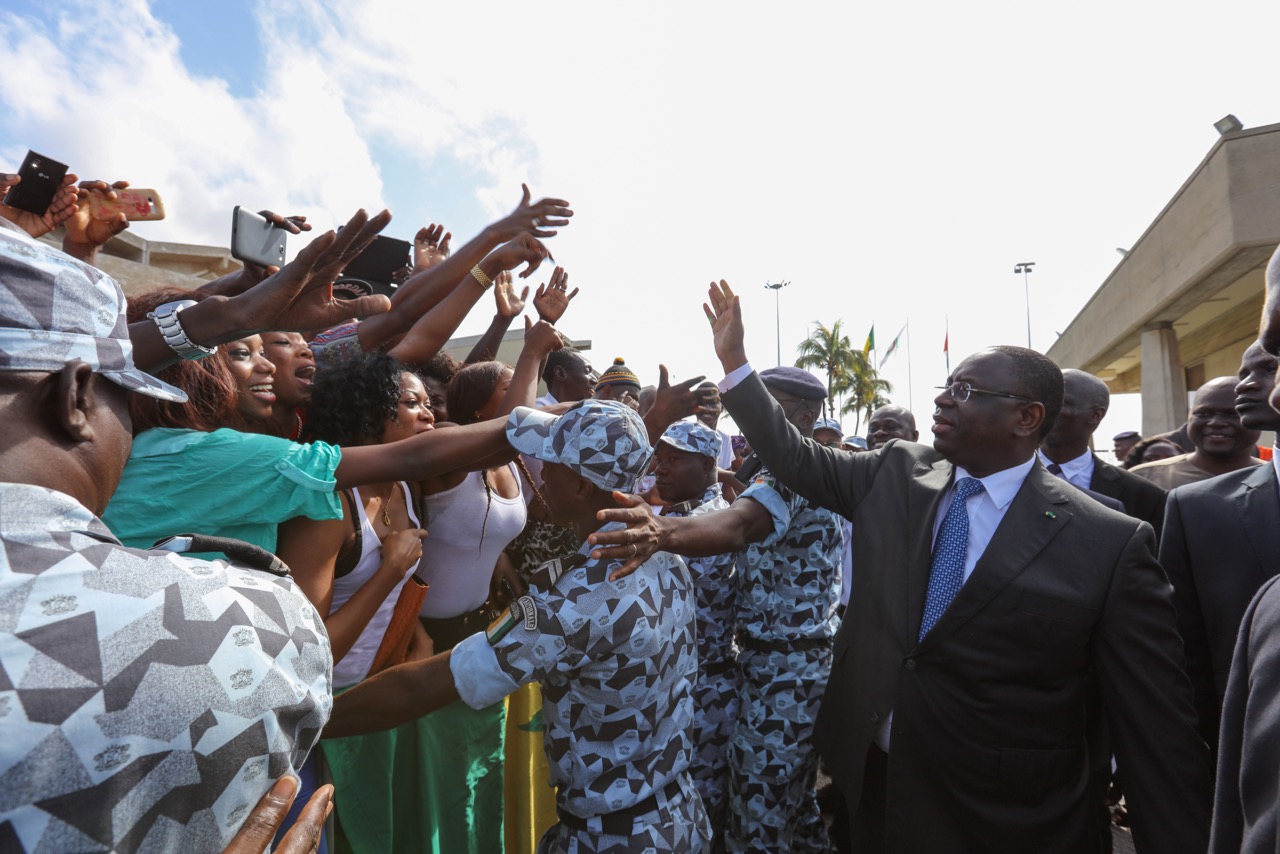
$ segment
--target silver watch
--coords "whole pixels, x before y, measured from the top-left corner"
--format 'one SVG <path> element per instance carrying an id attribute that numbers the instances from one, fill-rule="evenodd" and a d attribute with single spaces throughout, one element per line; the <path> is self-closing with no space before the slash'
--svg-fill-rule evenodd
<path id="1" fill-rule="evenodd" d="M 216 352 L 214 348 L 207 348 L 192 342 L 182 327 L 179 318 L 179 313 L 185 309 L 198 304 L 195 300 L 179 300 L 160 305 L 146 316 L 154 321 L 166 343 L 183 360 L 197 360 L 212 355 Z"/>

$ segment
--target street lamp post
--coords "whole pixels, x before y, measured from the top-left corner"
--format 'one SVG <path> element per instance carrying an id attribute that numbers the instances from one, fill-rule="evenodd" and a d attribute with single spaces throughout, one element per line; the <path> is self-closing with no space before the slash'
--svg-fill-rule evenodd
<path id="1" fill-rule="evenodd" d="M 1026 311 L 1027 333 L 1028 349 L 1032 349 L 1031 338 L 1031 319 L 1029 303 L 1029 293 L 1028 276 L 1036 262 L 1019 262 L 1014 269 L 1015 274 L 1022 273 L 1024 280 L 1024 296 L 1026 303 Z"/>
<path id="2" fill-rule="evenodd" d="M 777 364 L 781 367 L 780 327 L 780 300 L 779 293 L 780 289 L 789 285 L 789 280 L 777 283 L 766 283 L 764 287 L 773 290 L 775 294 L 775 308 L 776 324 L 777 346 Z"/>

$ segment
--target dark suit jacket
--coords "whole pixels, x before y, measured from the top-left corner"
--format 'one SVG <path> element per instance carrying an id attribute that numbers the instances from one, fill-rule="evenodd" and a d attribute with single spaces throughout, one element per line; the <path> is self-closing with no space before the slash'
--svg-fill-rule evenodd
<path id="1" fill-rule="evenodd" d="M 896 441 L 868 454 L 832 450 L 800 437 L 754 373 L 722 398 L 769 470 L 799 494 L 854 521 L 856 574 L 848 610 L 835 644 L 833 670 L 817 723 L 817 743 L 852 810 L 859 804 L 867 752 L 887 714 L 894 713 L 887 776 L 887 851 L 961 851 L 1098 852 L 1106 849 L 1096 793 L 1090 787 L 1086 719 L 1101 703 L 1115 743 L 1140 852 L 1203 852 L 1207 843 L 1210 793 L 1207 750 L 1196 732 L 1189 683 L 1183 670 L 1170 588 L 1155 558 L 1150 527 L 1104 507 L 1035 465 L 971 575 L 929 635 L 917 643 L 930 570 L 933 522 L 955 468 L 930 447 Z"/>
<path id="2" fill-rule="evenodd" d="M 1253 466 L 1170 491 L 1164 531 L 1160 546 L 1160 560 L 1175 588 L 1174 601 L 1193 687 L 1201 731 L 1208 743 L 1216 744 L 1219 713 L 1242 615 L 1262 584 L 1280 572 L 1280 502 L 1273 465 Z"/>
<path id="3" fill-rule="evenodd" d="M 1150 481 L 1104 461 L 1094 455 L 1094 469 L 1090 484 L 1092 490 L 1120 501 L 1128 515 L 1151 524 L 1158 540 L 1161 534 L 1165 511 L 1166 491 Z"/>
<path id="4" fill-rule="evenodd" d="M 1280 700 L 1280 586 L 1275 578 L 1266 581 L 1243 615 L 1222 709 L 1221 736 L 1210 854 L 1272 854 L 1280 849 Z"/>

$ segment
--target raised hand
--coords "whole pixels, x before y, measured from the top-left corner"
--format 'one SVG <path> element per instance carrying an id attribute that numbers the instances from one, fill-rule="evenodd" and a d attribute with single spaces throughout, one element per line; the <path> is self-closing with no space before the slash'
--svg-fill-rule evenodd
<path id="1" fill-rule="evenodd" d="M 413 259 L 413 273 L 417 273 L 430 268 L 446 260 L 451 254 L 450 242 L 452 234 L 444 231 L 444 226 L 432 223 L 418 231 L 414 238 Z"/>
<path id="2" fill-rule="evenodd" d="M 708 293 L 709 302 L 704 304 L 704 311 L 712 326 L 715 349 L 726 374 L 747 363 L 744 342 L 744 330 L 739 297 L 734 294 L 727 281 L 722 280 L 718 283 L 711 282 Z"/>
<path id="3" fill-rule="evenodd" d="M 508 241 L 525 232 L 539 238 L 553 237 L 557 229 L 568 225 L 568 218 L 573 217 L 573 212 L 569 207 L 569 202 L 561 199 L 545 198 L 531 204 L 531 194 L 527 184 L 522 184 L 522 200 L 512 213 L 490 225 L 487 230 L 499 240 Z"/>
<path id="4" fill-rule="evenodd" d="M 297 255 L 293 261 L 234 299 L 241 329 L 257 330 L 266 329 L 303 332 L 327 328 L 352 317 L 362 317 L 386 311 L 390 302 L 382 295 L 365 296 L 350 300 L 335 300 L 331 285 L 343 268 L 362 252 L 379 232 L 389 223 L 391 216 L 386 210 L 371 218 L 360 209 L 338 233 L 328 232 L 315 239 Z"/>
<path id="5" fill-rule="evenodd" d="M 272 226 L 284 229 L 291 234 L 299 234 L 300 232 L 312 230 L 312 226 L 308 223 L 304 215 L 283 216 L 268 210 L 262 210 L 257 213 L 266 219 Z"/>
<path id="6" fill-rule="evenodd" d="M 525 285 L 520 295 L 516 295 L 513 283 L 513 276 L 509 270 L 503 270 L 494 279 L 494 293 L 497 315 L 504 318 L 513 318 L 519 316 L 523 310 L 529 294 L 529 287 Z"/>
<path id="7" fill-rule="evenodd" d="M 650 556 L 659 549 L 660 523 L 642 497 L 615 491 L 612 496 L 619 507 L 597 511 L 597 519 L 603 523 L 612 522 L 622 522 L 628 527 L 607 532 L 599 531 L 588 536 L 588 542 L 592 547 L 592 558 L 611 560 L 620 559 L 626 561 L 609 575 L 609 579 L 613 581 L 631 574 Z"/>
<path id="8" fill-rule="evenodd" d="M 117 198 L 116 190 L 126 189 L 129 185 L 128 181 L 116 181 L 110 184 L 101 180 L 92 180 L 79 183 L 79 192 L 78 209 L 65 220 L 66 232 L 64 244 L 75 244 L 80 247 L 97 247 L 106 243 L 114 236 L 127 229 L 130 224 L 125 213 L 120 210 L 105 221 L 92 216 L 89 200 L 90 195 L 98 194 L 109 200 Z"/>
<path id="9" fill-rule="evenodd" d="M 0 215 L 19 226 L 34 238 L 38 238 L 51 231 L 77 212 L 78 191 L 75 185 L 78 176 L 68 173 L 65 177 L 62 186 L 57 190 L 49 207 L 44 214 L 36 214 L 6 205 L 0 202 Z M 19 174 L 0 173 L 0 199 L 22 180 Z"/>
<path id="10" fill-rule="evenodd" d="M 567 292 L 568 273 L 561 267 L 556 267 L 553 272 L 549 283 L 539 286 L 532 301 L 540 318 L 552 324 L 556 323 L 563 315 L 572 299 L 578 294 L 579 290 L 576 286 L 572 292 Z"/>
<path id="11" fill-rule="evenodd" d="M 540 357 L 544 357 L 553 351 L 561 349 L 564 345 L 564 339 L 556 329 L 549 323 L 543 320 L 533 323 L 530 318 L 525 317 L 525 326 L 524 347 L 530 351 L 538 353 Z"/>
<path id="12" fill-rule="evenodd" d="M 489 256 L 498 266 L 498 270 L 513 270 L 523 263 L 528 266 L 519 274 L 519 278 L 528 278 L 550 254 L 545 245 L 535 237 L 528 233 L 521 233 L 511 240 L 494 250 Z"/>

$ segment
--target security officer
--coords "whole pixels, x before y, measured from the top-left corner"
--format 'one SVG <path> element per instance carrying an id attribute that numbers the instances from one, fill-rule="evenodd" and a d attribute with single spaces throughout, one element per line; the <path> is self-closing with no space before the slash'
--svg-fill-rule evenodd
<path id="1" fill-rule="evenodd" d="M 738 716 L 740 688 L 734 631 L 737 601 L 735 567 L 738 553 L 732 551 L 708 557 L 687 559 L 697 603 L 697 645 L 699 666 L 694 685 L 695 716 L 692 737 L 695 753 L 690 769 L 712 826 L 714 850 L 722 850 L 727 815 L 726 798 L 728 783 L 727 744 Z M 697 422 L 676 422 L 666 429 L 655 450 L 655 475 L 659 493 L 667 502 L 661 514 L 670 517 L 696 516 L 729 507 L 717 479 L 717 466 L 722 444 L 720 433 Z"/>

